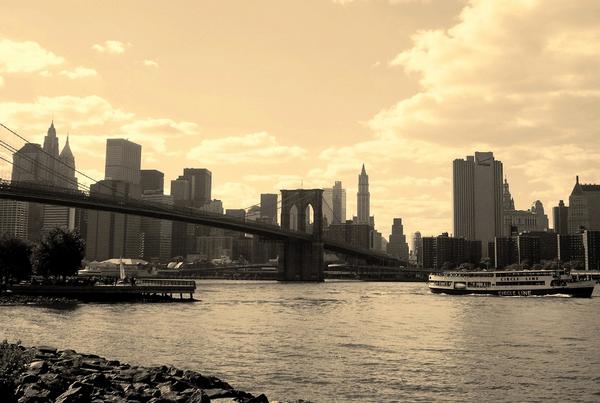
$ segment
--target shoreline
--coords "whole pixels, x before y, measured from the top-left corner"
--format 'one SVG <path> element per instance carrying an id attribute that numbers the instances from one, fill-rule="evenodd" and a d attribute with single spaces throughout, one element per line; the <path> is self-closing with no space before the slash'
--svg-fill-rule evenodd
<path id="1" fill-rule="evenodd" d="M 91 354 L 84 354 L 71 350 L 59 350 L 49 346 L 25 347 L 10 343 L 11 348 L 19 348 L 24 355 L 28 355 L 30 359 L 21 373 L 16 375 L 13 385 L 8 387 L 8 391 L 12 391 L 12 396 L 5 396 L 7 402 L 30 402 L 53 401 L 62 403 L 87 401 L 92 402 L 135 402 L 146 403 L 172 402 L 209 403 L 214 400 L 229 399 L 242 403 L 269 403 L 268 398 L 264 394 L 254 395 L 248 392 L 236 389 L 226 382 L 213 376 L 207 376 L 195 371 L 185 370 L 170 366 L 158 366 L 148 367 L 132 365 Z"/>

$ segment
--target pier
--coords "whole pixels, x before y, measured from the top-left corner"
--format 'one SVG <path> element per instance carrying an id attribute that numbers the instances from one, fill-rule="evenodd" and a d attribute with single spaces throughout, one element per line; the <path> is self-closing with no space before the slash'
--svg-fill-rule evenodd
<path id="1" fill-rule="evenodd" d="M 13 294 L 20 295 L 37 296 L 75 299 L 83 301 L 96 301 L 109 302 L 143 300 L 157 300 L 168 299 L 193 301 L 193 295 L 196 289 L 196 281 L 183 280 L 139 279 L 135 285 L 91 285 L 87 286 L 75 285 L 34 285 L 26 284 L 14 285 L 10 288 Z"/>

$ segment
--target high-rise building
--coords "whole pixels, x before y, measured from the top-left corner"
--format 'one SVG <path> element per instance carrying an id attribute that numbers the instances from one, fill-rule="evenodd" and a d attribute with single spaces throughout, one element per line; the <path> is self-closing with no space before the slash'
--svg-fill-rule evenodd
<path id="1" fill-rule="evenodd" d="M 332 197 L 333 223 L 346 223 L 346 190 L 342 186 L 342 181 L 335 181 L 334 185 L 332 189 Z"/>
<path id="2" fill-rule="evenodd" d="M 276 225 L 278 221 L 277 218 L 277 212 L 278 194 L 267 194 L 263 193 L 260 197 L 260 216 L 264 221 L 264 222 Z"/>
<path id="3" fill-rule="evenodd" d="M 586 230 L 583 234 L 583 240 L 585 259 L 585 270 L 593 270 L 597 271 L 600 270 L 600 231 L 594 231 Z"/>
<path id="4" fill-rule="evenodd" d="M 572 233 L 574 234 L 558 235 L 558 247 L 559 259 L 561 263 L 571 263 L 578 264 L 580 268 L 584 268 L 585 262 L 585 250 L 583 242 L 583 233 Z"/>
<path id="5" fill-rule="evenodd" d="M 140 182 L 142 194 L 149 193 L 160 194 L 164 194 L 164 173 L 160 171 L 153 169 L 148 169 L 144 170 L 141 170 Z"/>
<path id="6" fill-rule="evenodd" d="M 342 224 L 332 224 L 324 230 L 324 238 L 346 243 L 351 246 L 366 249 L 372 248 L 372 238 L 371 234 L 372 230 L 371 226 L 367 224 L 356 224 L 349 220 Z"/>
<path id="7" fill-rule="evenodd" d="M 503 188 L 502 184 L 503 170 L 502 162 L 495 160 L 492 152 L 476 152 L 474 156 L 467 156 L 465 160 L 456 159 L 453 164 L 453 188 L 454 236 L 459 238 L 463 237 L 468 240 L 478 240 L 487 247 L 481 251 L 486 258 L 488 253 L 487 245 L 497 236 L 501 236 L 503 231 Z"/>
<path id="8" fill-rule="evenodd" d="M 171 258 L 172 246 L 172 234 L 173 222 L 169 220 L 163 220 L 146 217 L 142 217 L 141 222 L 141 230 L 143 235 L 142 258 L 148 261 L 155 261 L 166 262 Z M 158 192 L 159 189 L 148 190 L 141 196 L 142 200 L 172 206 L 174 203 L 173 197 L 168 195 L 164 195 Z M 142 174 L 142 184 L 144 176 Z"/>
<path id="9" fill-rule="evenodd" d="M 201 207 L 205 204 L 211 202 L 212 173 L 208 169 L 202 168 L 185 168 L 182 175 L 177 179 L 179 180 L 183 179 L 188 181 L 189 191 L 188 191 L 191 203 L 193 207 Z"/>
<path id="10" fill-rule="evenodd" d="M 110 180 L 123 181 L 132 184 L 139 185 L 141 174 L 141 145 L 129 141 L 125 139 L 108 139 L 106 145 L 105 179 Z"/>
<path id="11" fill-rule="evenodd" d="M 503 189 L 503 217 L 504 223 L 502 232 L 504 237 L 512 236 L 523 232 L 540 231 L 548 231 L 548 218 L 544 211 L 542 201 L 536 200 L 530 209 L 526 210 L 519 210 L 515 209 L 514 200 L 510 194 L 509 185 L 505 178 Z"/>
<path id="12" fill-rule="evenodd" d="M 578 175 L 575 185 L 569 198 L 568 221 L 569 219 L 569 233 L 576 233 L 583 229 L 592 230 L 600 230 L 600 185 L 596 184 L 580 184 Z"/>
<path id="13" fill-rule="evenodd" d="M 114 258 L 138 258 L 143 254 L 142 245 L 141 217 L 117 213 L 89 210 L 87 216 L 86 245 L 86 259 L 99 261 Z M 97 182 L 90 187 L 90 194 L 107 195 L 118 198 L 128 197 L 134 199 L 141 199 L 141 193 L 140 181 L 141 175 L 141 146 L 124 139 L 108 139 L 106 149 L 105 179 Z"/>
<path id="14" fill-rule="evenodd" d="M 357 218 L 356 222 L 359 224 L 366 224 L 368 225 L 372 223 L 370 212 L 370 203 L 369 182 L 369 178 L 366 172 L 364 164 L 363 164 L 361 172 L 358 178 L 357 206 Z"/>
<path id="15" fill-rule="evenodd" d="M 423 260 L 423 242 L 421 233 L 418 231 L 414 233 L 412 243 L 412 250 L 416 260 L 417 264 L 417 266 L 422 266 Z"/>
<path id="16" fill-rule="evenodd" d="M 467 240 L 463 238 L 459 238 L 449 237 L 447 232 L 435 237 L 422 237 L 423 251 L 423 267 L 427 269 L 442 270 L 451 269 L 463 263 L 469 263 L 475 265 L 480 264 L 482 247 L 480 241 Z"/>
<path id="17" fill-rule="evenodd" d="M 554 233 L 561 235 L 566 235 L 569 233 L 568 222 L 569 222 L 568 217 L 568 207 L 564 204 L 563 200 L 560 200 L 558 206 L 553 207 L 553 219 Z"/>
<path id="18" fill-rule="evenodd" d="M 391 255 L 399 258 L 404 261 L 408 261 L 409 249 L 407 242 L 405 234 L 403 232 L 403 226 L 401 218 L 394 218 L 391 233 L 389 237 L 389 241 L 387 247 L 387 253 Z"/>
<path id="19" fill-rule="evenodd" d="M 61 228 L 70 230 L 79 229 L 81 220 L 84 213 L 82 210 L 70 207 L 54 205 L 44 205 L 43 210 L 43 216 L 42 233 L 46 234 L 55 228 Z M 65 189 L 77 190 L 78 186 L 78 181 L 75 175 L 75 159 L 70 147 L 68 135 L 66 142 L 57 160 L 50 158 L 54 163 L 54 170 L 58 173 L 50 178 L 53 185 Z M 52 144 L 52 149 L 54 148 L 54 144 L 58 145 L 55 128 L 51 127 L 54 136 L 52 140 L 45 141 L 44 143 Z"/>
<path id="20" fill-rule="evenodd" d="M 101 261 L 113 258 L 138 258 L 142 255 L 141 217 L 137 216 L 102 211 L 88 210 L 88 218 L 86 240 L 86 259 L 90 261 Z M 140 200 L 141 196 L 139 184 L 135 184 L 120 180 L 102 180 L 90 186 L 91 195 L 106 195 L 118 198 L 127 197 Z"/>

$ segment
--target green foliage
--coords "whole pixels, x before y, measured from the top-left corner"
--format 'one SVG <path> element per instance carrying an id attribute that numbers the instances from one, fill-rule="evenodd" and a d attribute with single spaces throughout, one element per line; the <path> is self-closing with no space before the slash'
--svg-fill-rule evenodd
<path id="1" fill-rule="evenodd" d="M 21 346 L 19 341 L 15 344 L 10 344 L 4 339 L 0 344 L 0 396 L 9 396 L 14 389 L 16 381 L 19 376 L 24 370 L 26 366 L 32 359 L 32 354 L 30 350 L 25 349 Z"/>
<path id="2" fill-rule="evenodd" d="M 85 253 L 85 242 L 81 238 L 77 232 L 59 228 L 55 228 L 47 234 L 36 249 L 34 254 L 35 268 L 37 274 L 45 276 L 53 275 L 56 276 L 68 276 L 76 274 L 80 267 Z"/>
<path id="3" fill-rule="evenodd" d="M 32 249 L 31 245 L 22 240 L 5 235 L 0 238 L 0 281 L 3 277 L 7 281 L 27 279 L 31 275 L 32 269 L 31 261 Z"/>

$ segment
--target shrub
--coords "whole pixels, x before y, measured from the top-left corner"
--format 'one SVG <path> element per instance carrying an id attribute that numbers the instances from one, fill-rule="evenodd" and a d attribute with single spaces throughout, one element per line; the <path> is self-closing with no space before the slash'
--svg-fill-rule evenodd
<path id="1" fill-rule="evenodd" d="M 24 371 L 26 366 L 32 360 L 32 352 L 22 347 L 20 341 L 14 344 L 10 344 L 6 339 L 0 343 L 0 396 L 13 396 L 16 382 L 20 374 Z"/>

